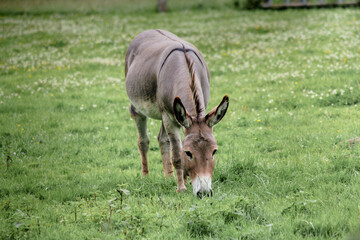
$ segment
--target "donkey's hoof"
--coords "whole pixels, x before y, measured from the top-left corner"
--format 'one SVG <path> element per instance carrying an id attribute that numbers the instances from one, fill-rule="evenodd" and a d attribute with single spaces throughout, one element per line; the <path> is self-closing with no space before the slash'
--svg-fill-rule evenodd
<path id="1" fill-rule="evenodd" d="M 177 193 L 181 192 L 185 192 L 186 191 L 186 187 L 184 186 L 179 187 L 177 189 Z"/>
<path id="2" fill-rule="evenodd" d="M 147 171 L 143 171 L 142 174 L 144 176 L 148 176 L 149 174 L 149 172 Z"/>

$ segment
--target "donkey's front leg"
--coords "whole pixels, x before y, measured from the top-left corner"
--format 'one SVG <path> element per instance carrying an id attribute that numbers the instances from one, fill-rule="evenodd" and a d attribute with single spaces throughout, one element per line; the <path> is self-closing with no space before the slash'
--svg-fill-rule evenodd
<path id="1" fill-rule="evenodd" d="M 184 175 L 181 157 L 182 155 L 182 150 L 181 139 L 180 130 L 171 120 L 166 117 L 167 118 L 163 118 L 163 123 L 167 133 L 170 141 L 171 153 L 171 157 L 172 163 L 175 169 L 177 178 L 177 192 L 184 192 L 186 189 L 184 182 Z"/>
<path id="2" fill-rule="evenodd" d="M 143 176 L 148 175 L 148 158 L 147 154 L 149 149 L 149 139 L 147 133 L 147 118 L 143 115 L 137 112 L 134 106 L 130 105 L 130 114 L 132 118 L 135 121 L 138 133 L 138 146 L 141 157 L 142 165 L 142 172 Z"/>
<path id="3" fill-rule="evenodd" d="M 165 129 L 163 122 L 158 136 L 158 140 L 161 154 L 163 163 L 163 168 L 165 177 L 174 176 L 173 166 L 171 162 L 170 153 L 170 141 Z"/>
<path id="4" fill-rule="evenodd" d="M 172 162 L 176 172 L 177 180 L 177 186 L 178 184 L 177 192 L 184 192 L 186 189 L 184 182 L 184 174 L 182 166 L 181 155 L 182 148 L 181 143 L 181 139 L 179 129 L 178 132 L 174 134 L 169 134 L 170 143 L 171 147 L 172 158 Z"/>

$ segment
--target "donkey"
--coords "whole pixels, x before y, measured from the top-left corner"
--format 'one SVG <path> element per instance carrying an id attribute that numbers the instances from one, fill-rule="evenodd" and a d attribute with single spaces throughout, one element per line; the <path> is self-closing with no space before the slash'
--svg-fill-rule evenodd
<path id="1" fill-rule="evenodd" d="M 142 162 L 142 175 L 148 175 L 148 161 L 149 139 L 147 133 L 147 117 L 163 121 L 158 136 L 158 141 L 162 158 L 165 177 L 174 176 L 173 167 L 175 168 L 177 179 L 177 192 L 182 192 L 186 190 L 185 183 L 188 175 L 191 179 L 194 194 L 200 197 L 204 194 L 208 195 L 212 194 L 211 187 L 211 182 L 215 164 L 215 154 L 218 148 L 213 133 L 213 127 L 225 116 L 229 103 L 229 98 L 225 95 L 218 106 L 206 114 L 205 109 L 208 104 L 210 94 L 209 89 L 210 74 L 202 55 L 196 47 L 173 34 L 163 30 L 147 30 L 136 36 L 131 42 L 126 54 L 125 63 L 126 89 L 130 102 L 130 115 L 135 122 L 138 133 L 138 146 Z M 182 128 L 184 137 L 181 145 L 181 135 L 180 128 Z"/>

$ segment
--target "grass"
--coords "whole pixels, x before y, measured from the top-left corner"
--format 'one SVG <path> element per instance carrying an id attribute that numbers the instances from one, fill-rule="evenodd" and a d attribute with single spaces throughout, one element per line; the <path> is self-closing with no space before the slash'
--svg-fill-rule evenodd
<path id="1" fill-rule="evenodd" d="M 173 11 L 167 14 L 158 14 L 147 11 L 124 13 L 101 11 L 91 13 L 71 12 L 60 15 L 55 9 L 45 13 L 18 15 L 1 13 L 0 50 L 0 239 L 38 238 L 43 239 L 211 239 L 346 239 L 359 232 L 360 164 L 360 146 L 350 147 L 343 141 L 360 135 L 360 37 L 360 19 L 356 9 L 311 10 L 273 12 L 269 11 L 244 12 L 223 8 L 216 10 L 206 8 L 202 10 Z M 208 110 L 217 105 L 225 93 L 231 98 L 229 110 L 223 121 L 214 129 L 219 148 L 213 180 L 214 196 L 200 200 L 193 196 L 190 184 L 186 193 L 176 194 L 175 179 L 165 180 L 162 173 L 162 164 L 156 138 L 161 123 L 149 119 L 150 153 L 150 177 L 142 178 L 135 126 L 128 113 L 129 101 L 125 93 L 123 60 L 128 44 L 137 33 L 150 28 L 168 29 L 199 47 L 209 65 L 211 76 L 211 98 Z"/>

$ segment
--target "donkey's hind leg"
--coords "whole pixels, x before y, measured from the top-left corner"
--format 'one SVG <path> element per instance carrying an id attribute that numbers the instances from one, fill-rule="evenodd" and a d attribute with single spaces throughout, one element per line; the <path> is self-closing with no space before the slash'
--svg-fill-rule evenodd
<path id="1" fill-rule="evenodd" d="M 141 157 L 142 165 L 142 174 L 144 175 L 148 175 L 148 158 L 147 154 L 149 149 L 149 139 L 147 133 L 147 117 L 143 115 L 140 113 L 138 113 L 133 105 L 130 105 L 130 112 L 131 118 L 135 121 L 138 133 L 138 146 Z"/>
<path id="2" fill-rule="evenodd" d="M 163 168 L 165 177 L 174 176 L 173 166 L 172 165 L 170 157 L 170 141 L 165 129 L 163 123 L 162 124 L 158 135 L 158 139 L 161 155 L 163 164 Z"/>

